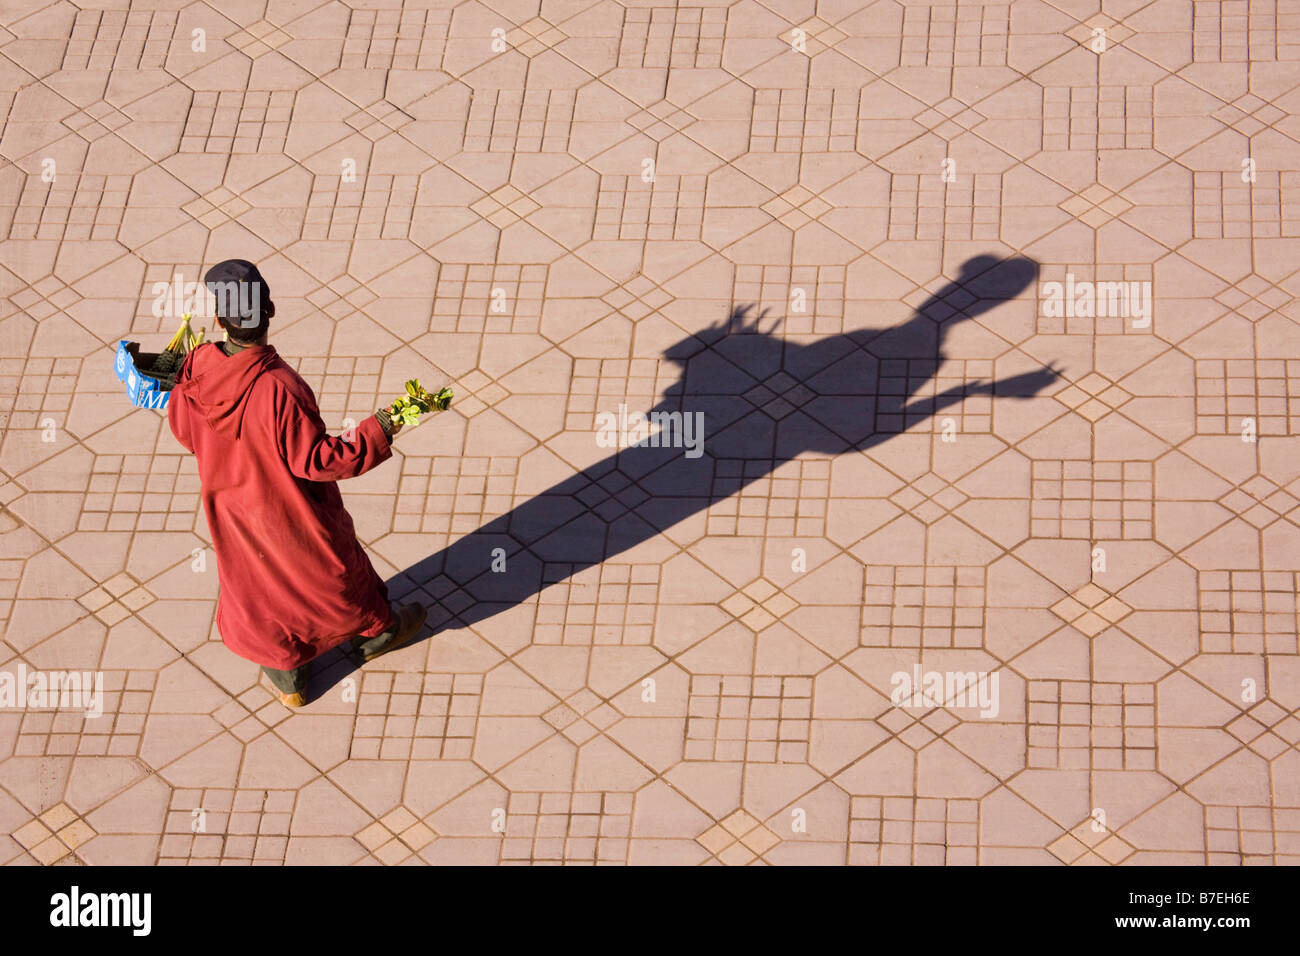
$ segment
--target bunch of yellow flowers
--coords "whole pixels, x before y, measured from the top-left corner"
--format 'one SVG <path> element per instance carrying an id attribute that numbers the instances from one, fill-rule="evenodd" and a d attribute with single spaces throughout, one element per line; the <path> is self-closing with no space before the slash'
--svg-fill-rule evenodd
<path id="1" fill-rule="evenodd" d="M 192 313 L 185 313 L 179 328 L 166 347 L 158 356 L 154 363 L 152 372 L 157 375 L 169 375 L 178 369 L 186 354 L 202 343 L 207 330 L 195 333 L 191 326 Z"/>

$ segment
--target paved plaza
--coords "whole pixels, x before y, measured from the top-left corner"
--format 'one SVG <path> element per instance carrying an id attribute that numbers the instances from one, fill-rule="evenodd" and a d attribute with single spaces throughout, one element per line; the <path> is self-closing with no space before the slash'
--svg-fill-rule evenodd
<path id="1" fill-rule="evenodd" d="M 0 52 L 0 864 L 1286 865 L 1300 855 L 1300 0 L 733 0 L 147 0 L 2 0 Z M 401 394 L 406 379 L 455 389 L 453 406 L 395 437 L 392 460 L 340 486 L 360 538 L 394 600 L 421 599 L 433 609 L 419 641 L 366 666 L 335 651 L 320 660 L 305 709 L 285 709 L 256 665 L 229 652 L 213 624 L 219 589 L 195 464 L 157 409 L 131 406 L 113 363 L 120 339 L 162 347 L 207 267 L 227 257 L 256 261 L 277 302 L 270 342 L 313 388 L 328 427 L 340 434 Z M 95 694 L 61 701 L 38 692 L 82 673 Z"/>

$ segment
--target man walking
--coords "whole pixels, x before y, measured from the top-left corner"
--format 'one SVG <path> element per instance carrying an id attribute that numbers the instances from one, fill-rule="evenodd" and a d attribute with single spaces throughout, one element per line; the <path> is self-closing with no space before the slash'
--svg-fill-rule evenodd
<path id="1" fill-rule="evenodd" d="M 324 652 L 348 641 L 368 661 L 411 642 L 428 613 L 419 603 L 390 607 L 386 588 L 363 551 L 335 482 L 363 474 L 391 457 L 391 441 L 401 427 L 382 410 L 360 422 L 351 441 L 327 435 L 312 389 L 268 345 L 269 322 L 276 312 L 266 283 L 253 263 L 236 259 L 217 263 L 204 278 L 228 341 L 201 345 L 188 354 L 176 376 L 167 414 L 173 435 L 197 457 L 202 502 L 217 559 L 220 593 L 215 620 L 224 643 L 235 653 L 261 665 L 287 707 L 305 705 L 308 664 Z"/>

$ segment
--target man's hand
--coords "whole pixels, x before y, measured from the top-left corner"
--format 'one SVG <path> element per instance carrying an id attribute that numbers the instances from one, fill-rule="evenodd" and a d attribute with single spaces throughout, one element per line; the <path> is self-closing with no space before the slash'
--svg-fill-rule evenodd
<path id="1" fill-rule="evenodd" d="M 386 435 L 391 443 L 403 426 L 393 413 L 391 408 L 383 408 L 378 411 L 375 416 L 384 430 Z"/>

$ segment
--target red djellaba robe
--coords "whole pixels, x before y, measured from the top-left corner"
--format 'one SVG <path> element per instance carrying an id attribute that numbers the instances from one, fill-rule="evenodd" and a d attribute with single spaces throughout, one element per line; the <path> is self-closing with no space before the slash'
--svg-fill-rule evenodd
<path id="1" fill-rule="evenodd" d="M 175 438 L 196 455 L 201 483 L 201 497 L 215 553 L 220 591 L 215 620 L 224 643 L 237 655 L 280 671 L 296 668 L 353 636 L 378 636 L 393 622 L 386 589 L 361 547 L 335 482 L 362 474 L 391 457 L 391 443 L 374 415 L 360 423 L 351 442 L 327 435 L 312 389 L 268 346 L 250 346 L 228 357 L 216 342 L 199 346 L 185 358 L 169 400 L 168 419 Z"/>

